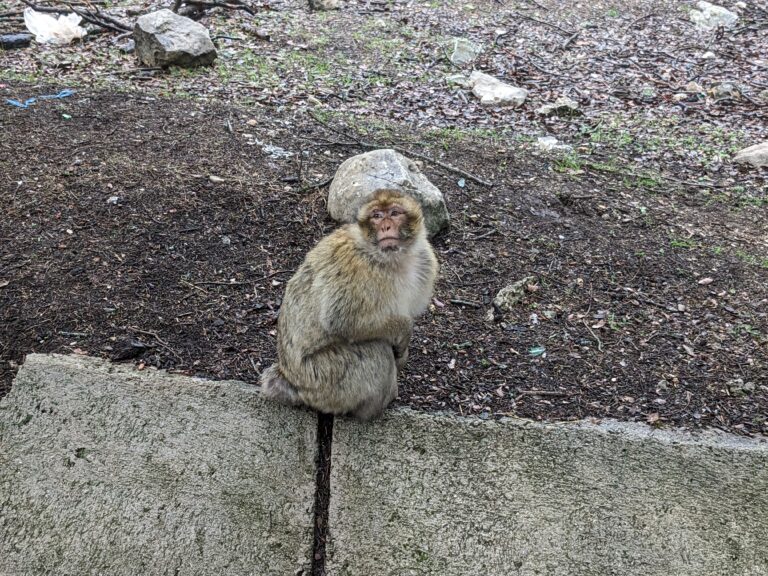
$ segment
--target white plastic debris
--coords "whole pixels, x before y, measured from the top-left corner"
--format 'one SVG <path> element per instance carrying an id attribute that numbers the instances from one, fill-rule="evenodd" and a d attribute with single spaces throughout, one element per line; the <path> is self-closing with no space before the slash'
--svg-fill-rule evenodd
<path id="1" fill-rule="evenodd" d="M 37 12 L 30 8 L 24 9 L 24 19 L 27 29 L 34 34 L 37 42 L 41 43 L 64 44 L 70 43 L 72 40 L 83 38 L 87 33 L 86 29 L 80 26 L 81 17 L 74 12 L 67 15 L 61 15 L 57 18 L 46 14 Z"/>
<path id="2" fill-rule="evenodd" d="M 561 142 L 556 138 L 551 136 L 547 136 L 543 137 L 538 137 L 536 144 L 539 148 L 545 151 L 553 151 L 553 150 L 569 152 L 573 150 L 572 146 L 565 144 Z"/>

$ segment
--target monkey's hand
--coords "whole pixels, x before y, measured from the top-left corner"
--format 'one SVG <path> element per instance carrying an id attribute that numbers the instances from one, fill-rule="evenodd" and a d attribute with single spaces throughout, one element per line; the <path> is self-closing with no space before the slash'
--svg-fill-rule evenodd
<path id="1" fill-rule="evenodd" d="M 409 353 L 407 348 L 399 353 L 397 349 L 393 347 L 394 354 L 396 367 L 398 372 L 402 371 L 409 357 Z"/>
<path id="2" fill-rule="evenodd" d="M 400 357 L 407 353 L 412 333 L 413 325 L 413 320 L 406 316 L 395 316 L 390 321 L 390 329 L 391 341 L 396 358 Z"/>
<path id="3" fill-rule="evenodd" d="M 404 366 L 408 358 L 408 349 L 412 333 L 413 321 L 407 317 L 400 317 L 397 321 L 401 324 L 399 330 L 395 332 L 395 337 L 392 342 L 394 355 L 398 371 Z"/>

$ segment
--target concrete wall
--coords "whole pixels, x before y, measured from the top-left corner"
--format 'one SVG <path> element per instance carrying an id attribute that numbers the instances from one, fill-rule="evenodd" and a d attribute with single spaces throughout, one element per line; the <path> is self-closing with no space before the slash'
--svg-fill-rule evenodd
<path id="1" fill-rule="evenodd" d="M 662 433 L 641 425 L 548 425 L 512 420 L 499 423 L 390 410 L 385 418 L 370 425 L 337 420 L 334 427 L 328 566 L 330 575 L 396 575 L 697 576 L 763 576 L 768 574 L 768 444 L 715 435 L 693 437 L 680 433 Z"/>
<path id="2" fill-rule="evenodd" d="M 89 358 L 30 355 L 22 368 L 9 395 L 0 404 L 0 576 L 36 574 L 134 576 L 146 574 L 189 575 L 288 575 L 309 566 L 313 534 L 312 524 L 315 483 L 316 423 L 312 413 L 263 405 L 257 388 L 234 382 L 211 382 L 122 367 Z"/>
<path id="3" fill-rule="evenodd" d="M 644 425 L 542 424 L 516 420 L 491 422 L 391 409 L 381 420 L 366 424 L 337 418 L 333 436 L 327 563 L 328 576 L 426 575 L 454 576 L 768 576 L 768 441 L 712 433 L 700 435 L 656 431 Z M 210 382 L 79 357 L 31 355 L 21 369 L 11 394 L 0 402 L 0 576 L 53 575 L 310 575 L 317 445 L 315 416 L 309 412 L 263 404 L 255 387 L 233 382 Z"/>

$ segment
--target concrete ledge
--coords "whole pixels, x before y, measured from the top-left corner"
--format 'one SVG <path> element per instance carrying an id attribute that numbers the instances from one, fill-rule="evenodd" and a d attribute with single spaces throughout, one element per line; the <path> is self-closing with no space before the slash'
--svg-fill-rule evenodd
<path id="1" fill-rule="evenodd" d="M 10 394 L 0 404 L 0 575 L 54 574 L 59 575 L 107 574 L 111 576 L 149 574 L 208 575 L 289 575 L 308 570 L 312 550 L 316 441 L 316 420 L 313 413 L 263 405 L 256 388 L 235 382 L 211 382 L 111 364 L 92 358 L 30 355 L 20 371 Z"/>
<path id="2" fill-rule="evenodd" d="M 765 576 L 768 572 L 768 443 L 725 435 L 658 432 L 641 425 L 540 424 L 511 420 L 502 423 L 419 414 L 403 410 L 388 412 L 383 419 L 367 425 L 337 418 L 334 429 L 327 569 L 330 576 L 420 575 L 463 576 L 545 575 L 550 576 Z"/>
<path id="3" fill-rule="evenodd" d="M 619 423 L 540 424 L 516 420 L 492 422 L 394 410 L 371 424 L 337 418 L 334 426 L 327 566 L 328 576 L 424 575 L 457 576 L 768 576 L 768 439 L 749 440 L 724 434 L 693 435 Z M 39 574 L 74 575 L 308 575 L 312 550 L 317 422 L 313 413 L 263 404 L 256 388 L 235 382 L 209 382 L 80 357 L 31 355 L 20 371 L 11 394 L 0 402 L 0 576 Z"/>

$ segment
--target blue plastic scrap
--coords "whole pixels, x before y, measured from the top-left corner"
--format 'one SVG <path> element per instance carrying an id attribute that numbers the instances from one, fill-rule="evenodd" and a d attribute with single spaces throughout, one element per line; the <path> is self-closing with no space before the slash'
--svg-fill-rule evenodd
<path id="1" fill-rule="evenodd" d="M 35 103 L 38 99 L 42 100 L 53 99 L 60 99 L 75 95 L 75 90 L 65 89 L 54 95 L 44 95 L 42 96 L 29 98 L 23 102 L 12 99 L 6 99 L 7 103 L 13 106 L 24 109 Z"/>

